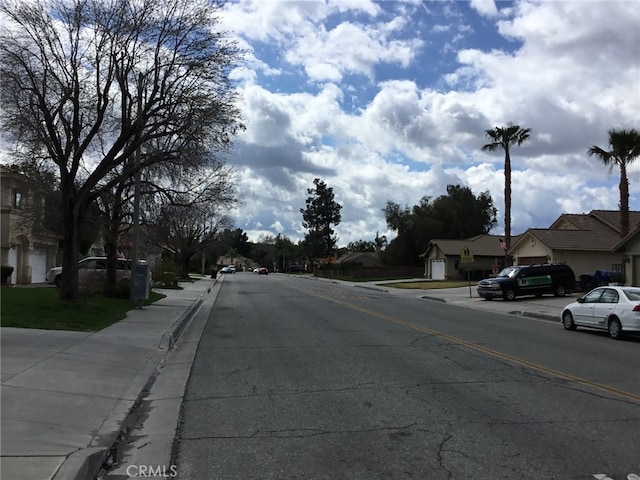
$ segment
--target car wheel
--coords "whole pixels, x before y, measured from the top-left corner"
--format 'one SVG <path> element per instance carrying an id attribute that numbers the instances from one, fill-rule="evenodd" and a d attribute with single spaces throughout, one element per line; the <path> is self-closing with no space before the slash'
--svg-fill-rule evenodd
<path id="1" fill-rule="evenodd" d="M 60 288 L 61 286 L 61 279 L 62 281 L 61 275 L 57 275 L 54 279 L 53 283 L 55 287 Z"/>
<path id="2" fill-rule="evenodd" d="M 576 330 L 576 325 L 573 319 L 572 315 L 570 311 L 564 311 L 562 315 L 562 321 L 563 325 L 566 330 Z"/>
<path id="3" fill-rule="evenodd" d="M 610 319 L 608 325 L 608 331 L 611 338 L 616 339 L 620 339 L 623 335 L 623 333 L 621 323 L 618 318 L 613 317 L 615 318 Z"/>
<path id="4" fill-rule="evenodd" d="M 555 290 L 555 296 L 560 297 L 564 297 L 566 294 L 566 290 L 564 286 L 562 285 L 558 285 Z"/>
<path id="5" fill-rule="evenodd" d="M 515 291 L 511 289 L 507 289 L 509 290 L 504 291 L 503 296 L 504 300 L 511 301 L 513 301 L 516 297 Z"/>

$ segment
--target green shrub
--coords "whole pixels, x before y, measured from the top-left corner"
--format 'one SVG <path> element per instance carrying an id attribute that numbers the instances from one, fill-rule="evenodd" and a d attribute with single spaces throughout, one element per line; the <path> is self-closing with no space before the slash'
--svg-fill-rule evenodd
<path id="1" fill-rule="evenodd" d="M 152 274 L 154 286 L 161 288 L 177 288 L 179 277 L 177 265 L 170 261 L 166 260 L 156 264 Z"/>

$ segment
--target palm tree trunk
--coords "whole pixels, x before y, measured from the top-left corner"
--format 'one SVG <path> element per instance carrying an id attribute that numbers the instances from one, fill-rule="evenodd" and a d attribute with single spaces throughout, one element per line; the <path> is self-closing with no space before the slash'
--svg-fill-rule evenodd
<path id="1" fill-rule="evenodd" d="M 620 197 L 620 218 L 621 230 L 620 232 L 621 238 L 625 237 L 629 232 L 629 184 L 627 175 L 625 162 L 620 162 L 620 169 L 621 171 L 619 187 Z"/>
<path id="2" fill-rule="evenodd" d="M 509 148 L 506 145 L 505 150 L 505 163 L 504 167 L 505 185 L 504 189 L 505 209 L 504 219 L 505 233 L 505 239 L 507 250 L 511 245 L 511 164 Z M 511 264 L 508 254 L 505 248 L 505 266 Z"/>

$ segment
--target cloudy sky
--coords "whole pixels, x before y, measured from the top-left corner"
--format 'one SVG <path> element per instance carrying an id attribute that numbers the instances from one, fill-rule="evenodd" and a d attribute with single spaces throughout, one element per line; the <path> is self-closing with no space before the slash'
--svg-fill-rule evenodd
<path id="1" fill-rule="evenodd" d="M 585 153 L 592 144 L 607 148 L 608 128 L 640 128 L 640 1 L 512 1 L 333 0 L 313 1 L 239 0 L 226 3 L 223 24 L 247 52 L 242 66 L 233 73 L 242 93 L 242 104 L 247 130 L 238 137 L 229 163 L 236 168 L 243 204 L 235 213 L 236 226 L 243 229 L 253 241 L 261 234 L 282 234 L 296 242 L 304 236 L 300 211 L 316 177 L 334 189 L 335 200 L 342 205 L 342 221 L 337 229 L 340 247 L 358 239 L 373 240 L 377 231 L 391 239 L 382 210 L 388 201 L 413 207 L 424 195 L 435 197 L 445 194 L 448 183 L 469 186 L 475 194 L 489 190 L 498 211 L 499 224 L 492 233 L 503 234 L 504 197 L 503 152 L 481 152 L 486 129 L 513 123 L 533 130 L 529 141 L 512 152 L 513 178 L 512 234 L 520 233 L 530 227 L 548 227 L 561 213 L 586 213 L 593 209 L 618 209 L 619 170 L 611 171 Z M 629 170 L 631 209 L 640 210 L 640 160 Z"/>

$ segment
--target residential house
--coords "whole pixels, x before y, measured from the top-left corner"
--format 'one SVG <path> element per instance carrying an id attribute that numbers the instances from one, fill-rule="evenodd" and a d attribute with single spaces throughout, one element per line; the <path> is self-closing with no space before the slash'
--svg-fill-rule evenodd
<path id="1" fill-rule="evenodd" d="M 554 221 L 549 228 L 531 228 L 520 235 L 512 237 L 512 244 L 507 253 L 513 258 L 513 263 L 521 265 L 549 263 L 567 263 L 574 271 L 577 277 L 600 270 L 625 272 L 628 284 L 640 285 L 640 211 L 630 211 L 630 223 L 633 232 L 622 241 L 620 237 L 620 212 L 616 210 L 594 210 L 587 214 L 563 214 Z M 493 273 L 501 267 L 505 252 L 500 247 L 501 236 L 489 235 L 481 235 L 463 240 L 432 240 L 423 256 L 425 260 L 425 277 L 433 279 L 447 279 L 464 278 L 465 272 L 470 271 L 475 277 Z M 465 263 L 463 251 L 466 247 L 473 256 L 473 262 Z"/>
<path id="2" fill-rule="evenodd" d="M 20 172 L 18 168 L 0 165 L 0 261 L 2 265 L 8 265 L 13 267 L 13 272 L 9 280 L 9 284 L 22 284 L 41 283 L 46 281 L 46 274 L 49 269 L 56 265 L 56 257 L 61 236 L 45 229 L 42 225 L 42 220 L 44 213 L 44 200 L 31 180 Z"/>
<path id="3" fill-rule="evenodd" d="M 478 235 L 464 240 L 434 239 L 429 242 L 426 252 L 422 256 L 425 262 L 425 278 L 436 280 L 472 279 L 477 280 L 499 272 L 504 264 L 505 251 L 504 236 L 494 235 Z M 516 242 L 520 237 L 512 235 L 512 242 Z"/>
<path id="4" fill-rule="evenodd" d="M 613 250 L 617 253 L 622 253 L 623 264 L 625 275 L 625 284 L 627 285 L 640 286 L 640 224 L 636 229 L 631 231 L 629 235 L 619 242 Z"/>
<path id="5" fill-rule="evenodd" d="M 516 264 L 556 263 L 568 264 L 574 271 L 577 277 L 600 270 L 624 272 L 625 256 L 620 249 L 620 211 L 594 210 L 587 214 L 563 214 L 547 229 L 529 229 L 514 242 L 509 252 L 513 257 Z M 630 212 L 630 225 L 634 226 L 640 224 L 640 212 Z"/>
<path id="6" fill-rule="evenodd" d="M 236 267 L 236 271 L 249 271 L 257 266 L 253 260 L 238 254 L 232 256 L 228 255 L 218 258 L 217 265 L 218 271 L 225 266 L 233 265 Z"/>

